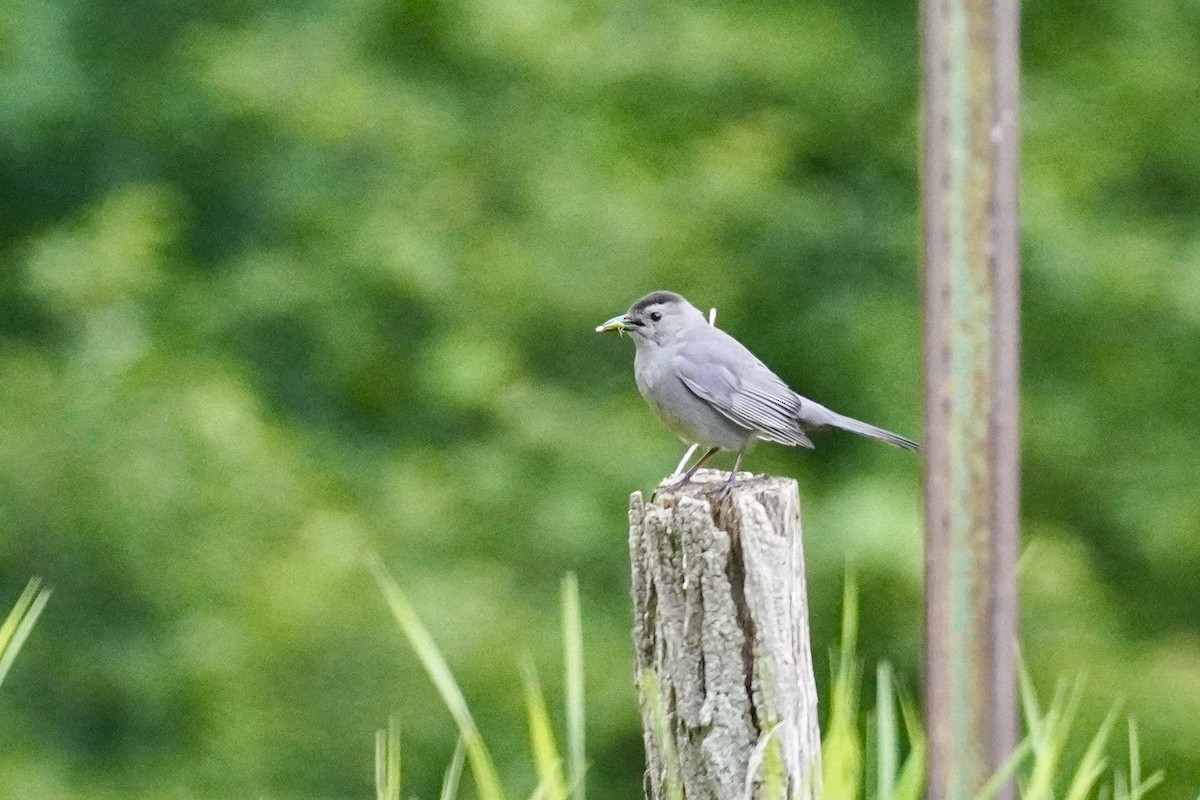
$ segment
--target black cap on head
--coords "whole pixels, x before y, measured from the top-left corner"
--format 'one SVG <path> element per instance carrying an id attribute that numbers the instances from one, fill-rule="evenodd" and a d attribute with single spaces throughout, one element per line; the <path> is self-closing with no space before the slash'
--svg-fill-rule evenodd
<path id="1" fill-rule="evenodd" d="M 653 305 L 670 303 L 675 302 L 688 302 L 680 295 L 672 291 L 659 290 L 646 295 L 634 303 L 630 310 L 631 315 L 637 313 Z"/>

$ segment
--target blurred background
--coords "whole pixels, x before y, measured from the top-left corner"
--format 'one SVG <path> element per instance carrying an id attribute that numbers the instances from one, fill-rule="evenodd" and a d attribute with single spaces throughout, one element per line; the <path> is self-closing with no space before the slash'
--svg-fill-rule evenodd
<path id="1" fill-rule="evenodd" d="M 42 576 L 56 592 L 0 693 L 0 798 L 346 798 L 371 796 L 373 733 L 393 710 L 402 715 L 407 793 L 431 798 L 456 738 L 452 723 L 383 605 L 362 558 L 376 550 L 413 599 L 447 656 L 514 791 L 529 791 L 518 663 L 528 655 L 560 711 L 559 579 L 575 570 L 583 588 L 592 796 L 638 797 L 643 755 L 632 680 L 625 516 L 628 492 L 652 488 L 683 452 L 635 393 L 631 343 L 592 330 L 649 289 L 673 288 L 708 310 L 806 396 L 908 435 L 920 435 L 917 25 L 915 3 L 872 0 L 730 3 L 617 0 L 225 0 L 200 4 L 169 0 L 3 0 L 0 50 L 0 604 L 7 610 L 30 575 Z M 1193 0 L 1029 0 L 1024 9 L 1022 648 L 1041 691 L 1085 671 L 1085 718 L 1094 724 L 1117 696 L 1141 724 L 1145 764 L 1168 769 L 1162 800 L 1194 799 L 1200 782 L 1200 6 Z M 846 566 L 859 573 L 865 663 L 891 659 L 910 688 L 918 686 L 921 587 L 920 470 L 911 454 L 830 432 L 812 453 L 761 445 L 747 467 L 797 477 L 801 485 L 818 677 L 824 687 Z"/>

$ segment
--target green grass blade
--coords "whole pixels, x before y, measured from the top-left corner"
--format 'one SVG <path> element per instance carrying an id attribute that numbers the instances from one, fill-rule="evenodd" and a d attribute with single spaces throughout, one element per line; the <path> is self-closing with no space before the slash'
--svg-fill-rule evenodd
<path id="1" fill-rule="evenodd" d="M 42 588 L 40 579 L 34 577 L 29 582 L 0 627 L 0 684 L 2 684 L 12 664 L 49 599 L 50 590 Z"/>
<path id="2" fill-rule="evenodd" d="M 443 778 L 441 792 L 439 796 L 440 800 L 456 800 L 464 762 L 465 750 L 463 740 L 460 736 L 456 743 L 454 754 Z"/>
<path id="3" fill-rule="evenodd" d="M 388 791 L 386 787 L 388 783 L 388 735 L 382 730 L 376 730 L 376 800 L 388 800 Z"/>
<path id="4" fill-rule="evenodd" d="M 859 619 L 857 595 L 857 581 L 854 572 L 848 572 L 845 579 L 843 590 L 843 609 L 841 625 L 841 670 L 846 671 L 855 664 L 858 626 Z"/>
<path id="5" fill-rule="evenodd" d="M 1077 679 L 1069 690 L 1064 682 L 1059 683 L 1052 701 L 1042 721 L 1042 740 L 1033 742 L 1035 758 L 1033 773 L 1021 800 L 1051 800 L 1056 776 L 1061 766 L 1061 757 L 1066 745 L 1072 723 L 1082 695 L 1083 679 Z"/>
<path id="6" fill-rule="evenodd" d="M 900 745 L 899 740 L 899 722 L 896 709 L 894 684 L 891 665 L 887 662 L 882 662 L 877 666 L 876 707 L 875 711 L 876 755 L 876 797 L 880 800 L 893 800 L 898 770 Z"/>
<path id="7" fill-rule="evenodd" d="M 650 711 L 652 720 L 651 733 L 662 761 L 667 800 L 684 800 L 684 794 L 681 768 L 673 734 L 669 725 L 656 672 L 651 669 L 644 669 L 641 674 L 641 683 L 647 705 Z"/>
<path id="8" fill-rule="evenodd" d="M 1127 721 L 1129 756 L 1129 800 L 1138 800 L 1138 788 L 1141 783 L 1140 745 L 1135 719 L 1131 717 Z"/>
<path id="9" fill-rule="evenodd" d="M 1146 793 L 1160 784 L 1164 778 L 1163 770 L 1158 770 L 1143 781 L 1141 774 L 1140 743 L 1135 720 L 1131 717 L 1128 721 L 1129 749 L 1129 793 L 1128 800 L 1142 800 Z"/>
<path id="10" fill-rule="evenodd" d="M 1107 765 L 1107 760 L 1104 756 L 1104 748 L 1118 717 L 1121 703 L 1117 701 L 1111 709 L 1092 738 L 1075 772 L 1066 796 L 1066 800 L 1086 800 Z"/>
<path id="11" fill-rule="evenodd" d="M 1016 749 L 996 771 L 975 796 L 975 800 L 993 800 L 1007 782 L 1011 779 L 1024 760 L 1032 752 L 1032 739 L 1027 736 Z"/>
<path id="12" fill-rule="evenodd" d="M 491 756 L 477 728 L 463 695 L 442 655 L 399 587 L 386 572 L 378 557 L 372 557 L 370 567 L 388 606 L 455 721 L 463 739 L 472 774 L 480 800 L 504 800 L 505 796 Z"/>
<path id="13" fill-rule="evenodd" d="M 781 742 L 777 736 L 769 735 L 764 754 L 764 761 L 762 767 L 762 792 L 761 797 L 765 800 L 787 800 L 786 788 L 787 784 Z"/>
<path id="14" fill-rule="evenodd" d="M 897 779 L 892 800 L 921 800 L 923 795 L 926 757 L 926 742 L 919 712 L 915 704 L 903 694 L 899 694 L 901 714 L 903 718 L 909 745 L 909 754 Z"/>
<path id="15" fill-rule="evenodd" d="M 566 723 L 569 783 L 574 800 L 585 800 L 585 775 L 586 771 L 585 748 L 584 668 L 583 663 L 582 618 L 578 582 L 574 573 L 569 573 L 563 578 L 561 592 L 564 650 Z"/>
<path id="16" fill-rule="evenodd" d="M 377 800 L 399 800 L 401 789 L 400 723 L 398 717 L 390 715 L 387 729 L 376 731 L 376 771 L 375 776 Z"/>
<path id="17" fill-rule="evenodd" d="M 778 724 L 773 724 L 761 734 L 750 756 L 746 773 L 743 792 L 744 798 L 757 798 L 761 800 L 787 800 L 781 749 L 777 734 Z M 754 788 L 756 779 L 761 780 L 760 791 L 755 795 Z"/>
<path id="18" fill-rule="evenodd" d="M 822 743 L 822 779 L 824 800 L 858 800 L 862 781 L 862 743 L 857 730 L 859 677 L 856 655 L 857 619 L 857 599 L 856 582 L 852 574 L 848 574 L 844 585 L 841 651 L 832 686 L 829 719 L 826 733 Z"/>
<path id="19" fill-rule="evenodd" d="M 533 667 L 527 664 L 523 670 L 524 676 L 526 705 L 531 745 L 538 777 L 538 789 L 547 800 L 567 800 L 566 782 L 562 770 L 562 762 L 555 742 L 551 722 L 541 687 Z"/>
<path id="20" fill-rule="evenodd" d="M 1018 665 L 1018 673 L 1020 694 L 1022 710 L 1032 749 L 1036 752 L 1040 750 L 1043 737 L 1043 719 L 1032 680 L 1023 658 L 1019 658 Z"/>
<path id="21" fill-rule="evenodd" d="M 1160 769 L 1152 774 L 1136 787 L 1134 787 L 1131 793 L 1131 798 L 1137 798 L 1144 797 L 1145 794 L 1163 782 L 1165 775 L 1164 771 Z"/>

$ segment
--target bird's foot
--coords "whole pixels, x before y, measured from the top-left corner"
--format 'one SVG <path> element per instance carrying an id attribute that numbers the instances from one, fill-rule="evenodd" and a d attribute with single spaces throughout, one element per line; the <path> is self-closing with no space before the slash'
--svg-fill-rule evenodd
<path id="1" fill-rule="evenodd" d="M 736 484 L 736 479 L 737 473 L 733 472 L 725 483 L 714 493 L 714 499 L 718 505 L 723 505 L 730 499 L 733 490 Z"/>
<path id="2" fill-rule="evenodd" d="M 660 495 L 668 493 L 675 493 L 691 482 L 691 475 L 686 475 L 681 479 L 665 485 L 661 485 L 656 488 L 651 498 L 652 501 Z"/>

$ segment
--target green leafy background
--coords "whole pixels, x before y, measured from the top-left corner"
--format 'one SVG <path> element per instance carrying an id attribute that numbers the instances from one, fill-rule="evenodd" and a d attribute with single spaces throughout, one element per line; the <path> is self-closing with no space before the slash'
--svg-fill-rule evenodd
<path id="1" fill-rule="evenodd" d="M 674 288 L 707 309 L 805 395 L 909 435 L 920 431 L 916 5 L 875 0 L 733 3 L 614 0 L 298 0 L 294 2 L 6 0 L 0 19 L 0 583 L 6 608 L 33 574 L 56 591 L 0 694 L 0 798 L 345 798 L 370 796 L 374 730 L 399 709 L 410 791 L 429 798 L 453 749 L 454 727 L 389 618 L 362 558 L 375 549 L 405 586 L 460 679 L 507 782 L 525 789 L 519 660 L 530 654 L 554 699 L 560 661 L 556 599 L 561 574 L 578 571 L 584 600 L 592 794 L 628 798 L 640 792 L 641 741 L 632 682 L 625 520 L 627 493 L 653 486 L 683 451 L 649 414 L 631 384 L 631 346 L 592 329 L 648 289 Z M 1097 722 L 1117 695 L 1140 722 L 1146 764 L 1167 769 L 1163 800 L 1195 797 L 1200 780 L 1200 137 L 1200 6 L 1193 0 L 1028 2 L 1023 11 L 1023 650 L 1040 685 L 1087 671 L 1084 715 Z M 907 453 L 831 433 L 811 453 L 761 446 L 747 466 L 800 479 L 819 677 L 824 682 L 846 564 L 860 575 L 865 660 L 890 659 L 913 688 L 918 674 L 921 564 L 919 463 Z"/>

